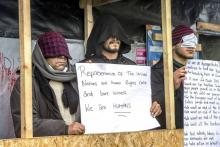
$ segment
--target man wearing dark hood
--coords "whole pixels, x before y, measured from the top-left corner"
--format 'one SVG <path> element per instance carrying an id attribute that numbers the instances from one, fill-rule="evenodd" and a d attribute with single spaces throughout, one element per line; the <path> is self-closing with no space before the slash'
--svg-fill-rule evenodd
<path id="1" fill-rule="evenodd" d="M 135 65 L 135 63 L 129 59 L 123 56 L 123 54 L 128 53 L 130 50 L 130 45 L 131 43 L 128 38 L 124 30 L 116 18 L 112 16 L 108 15 L 105 15 L 100 17 L 96 20 L 91 33 L 88 39 L 87 43 L 86 58 L 83 62 L 94 63 L 101 63 L 120 64 L 131 65 Z M 153 103 L 150 110 L 153 117 L 160 115 L 162 111 L 160 106 L 157 102 L 153 102 Z"/>
<path id="2" fill-rule="evenodd" d="M 98 63 L 103 63 L 122 64 L 126 64 L 135 65 L 135 63 L 129 59 L 123 56 L 122 54 L 127 53 L 130 51 L 130 42 L 118 20 L 114 17 L 109 15 L 105 15 L 98 18 L 94 25 L 91 33 L 87 41 L 86 60 L 87 61 Z"/>
<path id="3" fill-rule="evenodd" d="M 69 62 L 69 59 L 71 59 L 66 41 L 62 35 L 56 32 L 47 32 L 39 37 L 32 55 L 33 69 L 33 74 L 32 78 L 33 82 L 32 90 L 33 108 L 33 136 L 49 136 L 56 135 L 79 134 L 83 134 L 85 130 L 84 126 L 80 124 L 79 105 L 79 99 L 77 85 L 75 82 L 76 74 L 75 70 Z M 18 79 L 13 89 L 11 96 L 11 109 L 16 137 L 21 137 L 20 108 L 20 79 Z"/>

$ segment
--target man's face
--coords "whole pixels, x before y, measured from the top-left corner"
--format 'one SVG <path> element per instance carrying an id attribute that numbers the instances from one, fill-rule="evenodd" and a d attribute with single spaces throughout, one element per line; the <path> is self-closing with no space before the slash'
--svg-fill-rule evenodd
<path id="1" fill-rule="evenodd" d="M 104 46 L 104 50 L 111 53 L 115 53 L 119 51 L 121 43 L 121 41 L 114 37 L 111 37 L 105 41 Z"/>
<path id="2" fill-rule="evenodd" d="M 64 69 L 67 65 L 67 58 L 64 56 L 57 56 L 59 57 L 49 58 L 46 59 L 49 65 L 55 70 L 63 71 Z"/>
<path id="3" fill-rule="evenodd" d="M 181 58 L 186 59 L 193 59 L 195 51 L 195 48 L 191 47 L 181 47 L 181 43 L 180 43 L 174 46 L 174 54 L 175 54 Z"/>

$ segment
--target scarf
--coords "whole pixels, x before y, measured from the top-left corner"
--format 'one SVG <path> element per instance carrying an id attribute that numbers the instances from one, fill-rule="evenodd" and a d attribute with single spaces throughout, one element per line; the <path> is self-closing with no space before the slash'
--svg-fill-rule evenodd
<path id="1" fill-rule="evenodd" d="M 68 66 L 68 68 L 69 70 L 65 72 L 61 71 L 57 71 L 53 70 L 49 67 L 49 65 L 44 57 L 38 44 L 36 44 L 32 56 L 32 61 L 35 66 L 39 69 L 43 76 L 51 80 L 62 82 L 67 82 L 72 80 L 76 78 L 76 72 L 69 63 Z"/>
<path id="2" fill-rule="evenodd" d="M 74 114 L 77 110 L 78 105 L 79 103 L 79 99 L 77 86 L 74 81 L 76 80 L 76 72 L 75 72 L 70 64 L 68 64 L 68 69 L 66 72 L 60 71 L 56 71 L 50 68 L 49 65 L 43 55 L 37 43 L 33 52 L 32 58 L 34 66 L 34 73 L 37 80 L 38 81 L 41 92 L 45 95 L 49 103 L 48 102 L 48 107 L 52 109 L 52 111 L 57 111 L 55 107 L 55 105 L 58 109 L 57 103 L 54 102 L 55 99 L 53 94 L 52 89 L 49 84 L 49 80 L 53 80 L 55 81 L 62 82 L 64 86 L 64 88 L 62 96 L 62 101 L 65 108 L 69 107 L 70 113 L 70 114 Z"/>

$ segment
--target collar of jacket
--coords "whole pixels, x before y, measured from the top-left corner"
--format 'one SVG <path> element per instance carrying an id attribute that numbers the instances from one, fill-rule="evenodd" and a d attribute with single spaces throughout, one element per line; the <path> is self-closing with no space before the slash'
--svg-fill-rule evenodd
<path id="1" fill-rule="evenodd" d="M 184 65 L 180 63 L 173 59 L 173 64 L 175 69 L 177 69 L 183 67 Z"/>

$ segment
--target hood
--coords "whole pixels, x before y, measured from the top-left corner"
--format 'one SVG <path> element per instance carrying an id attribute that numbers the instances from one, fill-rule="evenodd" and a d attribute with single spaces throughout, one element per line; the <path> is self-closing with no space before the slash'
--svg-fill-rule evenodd
<path id="1" fill-rule="evenodd" d="M 108 38 L 113 36 L 117 38 L 121 41 L 121 45 L 120 47 L 119 54 L 121 54 L 128 53 L 130 50 L 130 45 L 131 43 L 128 38 L 124 30 L 119 22 L 115 17 L 108 15 L 103 15 L 97 19 L 94 25 L 90 35 L 88 39 L 87 44 L 86 58 L 88 58 L 92 56 L 100 56 L 103 46 L 104 43 Z"/>

